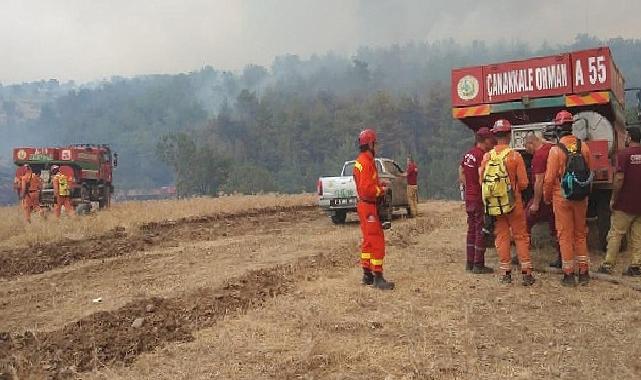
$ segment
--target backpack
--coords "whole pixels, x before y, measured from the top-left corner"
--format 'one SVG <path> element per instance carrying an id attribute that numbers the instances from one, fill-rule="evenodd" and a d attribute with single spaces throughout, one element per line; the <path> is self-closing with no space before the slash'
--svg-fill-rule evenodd
<path id="1" fill-rule="evenodd" d="M 486 214 L 492 216 L 499 216 L 509 214 L 515 208 L 515 196 L 505 163 L 507 156 L 513 151 L 509 148 L 498 154 L 494 149 L 490 153 L 490 158 L 486 165 L 482 180 L 482 196 L 485 207 Z"/>
<path id="2" fill-rule="evenodd" d="M 57 175 L 58 183 L 58 190 L 59 196 L 69 196 L 70 194 L 69 184 L 66 176 L 64 175 Z"/>
<path id="3" fill-rule="evenodd" d="M 561 180 L 561 186 L 563 197 L 568 200 L 578 201 L 586 199 L 589 195 L 591 191 L 591 185 L 593 181 L 594 174 L 590 169 L 581 151 L 581 140 L 577 139 L 576 147 L 576 151 L 571 151 L 562 143 L 558 144 L 559 149 L 566 155 L 567 159 L 566 168 Z"/>

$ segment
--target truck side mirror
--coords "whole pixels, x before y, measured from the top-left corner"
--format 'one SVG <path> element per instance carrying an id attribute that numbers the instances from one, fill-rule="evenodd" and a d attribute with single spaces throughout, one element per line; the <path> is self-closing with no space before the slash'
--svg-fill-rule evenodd
<path id="1" fill-rule="evenodd" d="M 113 162 L 113 167 L 117 167 L 118 165 L 118 153 L 114 153 Z"/>

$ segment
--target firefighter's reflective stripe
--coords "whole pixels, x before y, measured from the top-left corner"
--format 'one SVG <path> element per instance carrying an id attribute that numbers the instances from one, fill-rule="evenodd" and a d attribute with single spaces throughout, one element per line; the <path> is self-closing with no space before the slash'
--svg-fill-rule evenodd
<path id="1" fill-rule="evenodd" d="M 355 161 L 355 168 L 357 168 L 361 173 L 363 170 L 363 168 L 360 162 L 359 161 Z"/>
<path id="2" fill-rule="evenodd" d="M 362 252 L 361 255 L 361 259 L 366 260 L 370 259 L 371 257 L 371 253 Z"/>
<path id="3" fill-rule="evenodd" d="M 382 266 L 384 260 L 382 259 L 370 259 L 370 261 L 371 265 L 376 266 Z"/>

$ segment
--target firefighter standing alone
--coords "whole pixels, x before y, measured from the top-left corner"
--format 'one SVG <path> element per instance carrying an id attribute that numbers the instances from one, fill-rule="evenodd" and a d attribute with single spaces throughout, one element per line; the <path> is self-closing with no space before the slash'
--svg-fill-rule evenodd
<path id="1" fill-rule="evenodd" d="M 53 180 L 52 180 L 55 198 L 54 213 L 57 218 L 61 218 L 61 209 L 64 207 L 69 217 L 73 217 L 74 212 L 71 200 L 70 178 L 60 171 L 60 167 L 56 165 L 51 167 L 51 173 L 53 176 Z"/>
<path id="2" fill-rule="evenodd" d="M 31 213 L 35 211 L 39 211 L 43 218 L 47 218 L 44 209 L 40 207 L 40 192 L 42 188 L 42 179 L 35 173 L 33 171 L 29 165 L 25 164 L 24 167 L 24 174 L 20 179 L 20 184 L 19 188 L 25 220 L 27 223 L 31 223 Z"/>
<path id="3" fill-rule="evenodd" d="M 357 210 L 360 222 L 360 226 L 363 237 L 361 253 L 361 265 L 363 269 L 363 275 L 362 284 L 371 285 L 382 290 L 390 290 L 394 289 L 394 283 L 385 280 L 383 276 L 383 262 L 385 254 L 385 239 L 378 213 L 377 206 L 378 201 L 385 195 L 386 189 L 384 185 L 380 183 L 374 158 L 376 153 L 377 136 L 374 130 L 366 129 L 360 133 L 359 138 L 360 153 L 355 163 L 353 173 L 359 199 Z"/>

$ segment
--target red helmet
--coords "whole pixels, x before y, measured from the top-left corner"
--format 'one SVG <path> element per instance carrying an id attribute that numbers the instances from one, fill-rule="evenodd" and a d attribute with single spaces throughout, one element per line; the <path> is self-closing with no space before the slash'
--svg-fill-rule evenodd
<path id="1" fill-rule="evenodd" d="M 504 119 L 498 119 L 494 124 L 492 132 L 495 133 L 507 132 L 511 132 L 512 128 L 511 124 L 508 120 Z"/>
<path id="2" fill-rule="evenodd" d="M 574 122 L 573 115 L 569 112 L 567 110 L 563 110 L 559 112 L 556 115 L 554 122 L 556 126 L 561 126 L 565 124 L 572 123 Z"/>
<path id="3" fill-rule="evenodd" d="M 366 129 L 362 131 L 361 131 L 359 135 L 359 146 L 368 145 L 377 141 L 377 136 L 375 131 L 371 129 Z"/>

